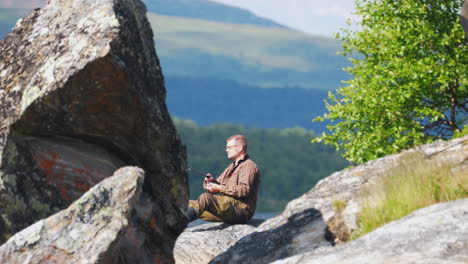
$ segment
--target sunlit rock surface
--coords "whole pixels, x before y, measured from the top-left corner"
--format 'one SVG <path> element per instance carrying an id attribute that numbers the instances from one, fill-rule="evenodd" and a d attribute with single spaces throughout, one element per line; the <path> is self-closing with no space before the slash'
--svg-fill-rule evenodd
<path id="1" fill-rule="evenodd" d="M 382 263 L 389 264 L 412 263 L 416 264 L 439 263 L 443 264 L 468 263 L 468 198 L 434 205 L 418 210 L 399 220 L 390 223 L 354 241 L 320 252 L 313 252 L 295 256 L 273 263 L 280 264 L 294 264 L 298 263 L 319 264 L 365 264 Z"/>
<path id="2" fill-rule="evenodd" d="M 174 255 L 176 263 L 184 264 L 195 263 L 208 263 L 215 257 L 226 250 L 237 242 L 241 238 L 249 234 L 265 220 L 258 219 L 252 219 L 248 224 L 242 224 L 232 225 L 224 223 L 210 223 L 189 228 L 186 229 L 177 240 L 174 250 Z"/>
<path id="3" fill-rule="evenodd" d="M 18 22 L 15 27 L 0 43 L 0 243 L 35 222 L 67 207 L 91 187 L 113 173 L 118 168 L 125 165 L 135 165 L 145 170 L 146 174 L 142 194 L 137 203 L 126 233 L 120 244 L 128 253 L 123 261 L 135 263 L 173 262 L 172 251 L 176 238 L 186 225 L 187 220 L 183 213 L 188 201 L 185 149 L 179 139 L 166 108 L 164 83 L 144 5 L 138 0 L 49 0 L 44 8 L 35 10 Z"/>
<path id="4" fill-rule="evenodd" d="M 144 171 L 135 167 L 124 167 L 115 172 L 113 176 L 106 179 L 91 189 L 66 209 L 47 218 L 39 221 L 18 233 L 0 247 L 0 263 L 30 263 L 118 263 L 119 251 L 119 241 L 125 233 L 125 229 L 132 209 L 140 194 L 144 178 Z"/>

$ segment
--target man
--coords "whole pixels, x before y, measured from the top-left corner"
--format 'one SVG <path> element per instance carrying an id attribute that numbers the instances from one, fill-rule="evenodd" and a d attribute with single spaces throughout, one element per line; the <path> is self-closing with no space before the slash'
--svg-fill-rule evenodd
<path id="1" fill-rule="evenodd" d="M 260 181 L 260 176 L 259 171 L 256 165 L 249 157 L 247 153 L 247 139 L 242 135 L 235 135 L 228 138 L 226 146 L 227 157 L 233 161 L 215 181 L 210 173 L 207 174 L 203 183 L 203 187 L 206 192 L 199 196 L 198 200 L 190 200 L 187 214 L 192 221 L 198 218 L 208 221 L 225 222 L 235 224 L 247 223 L 252 217 L 256 208 L 257 197 Z"/>

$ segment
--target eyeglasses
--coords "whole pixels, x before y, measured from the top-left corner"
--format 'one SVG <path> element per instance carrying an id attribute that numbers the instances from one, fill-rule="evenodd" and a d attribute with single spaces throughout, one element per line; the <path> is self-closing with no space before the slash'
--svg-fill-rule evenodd
<path id="1" fill-rule="evenodd" d="M 226 146 L 226 150 L 230 150 L 231 149 L 234 147 L 239 146 L 240 145 L 234 145 L 230 146 Z"/>

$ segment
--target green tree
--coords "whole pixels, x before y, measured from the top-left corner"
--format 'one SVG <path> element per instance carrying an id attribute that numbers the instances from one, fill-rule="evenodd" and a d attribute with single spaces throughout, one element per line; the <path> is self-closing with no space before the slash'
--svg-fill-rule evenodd
<path id="1" fill-rule="evenodd" d="M 468 76 L 468 43 L 457 15 L 464 0 L 356 0 L 356 14 L 362 18 L 355 29 L 348 29 L 338 36 L 343 42 L 343 54 L 349 57 L 353 65 L 345 70 L 354 76 L 346 82 L 347 86 L 338 89 L 336 94 L 330 93 L 326 103 L 328 113 L 313 120 L 322 122 L 328 120 L 333 123 L 327 127 L 331 133 L 324 133 L 313 141 L 318 142 L 322 141 L 344 151 L 344 157 L 353 162 L 360 163 L 440 138 L 446 139 L 451 137 L 454 132 L 459 132 L 467 122 L 468 104 L 467 82 Z"/>

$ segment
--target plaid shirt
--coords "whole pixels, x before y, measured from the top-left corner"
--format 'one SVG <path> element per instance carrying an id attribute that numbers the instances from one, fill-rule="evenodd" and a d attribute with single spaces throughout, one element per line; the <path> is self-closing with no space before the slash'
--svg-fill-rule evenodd
<path id="1" fill-rule="evenodd" d="M 221 194 L 235 198 L 246 204 L 251 211 L 255 213 L 258 192 L 260 183 L 260 174 L 256 164 L 251 160 L 248 155 L 245 155 L 244 159 L 240 160 L 237 164 L 235 162 L 231 163 L 217 179 L 217 180 L 221 186 Z"/>

